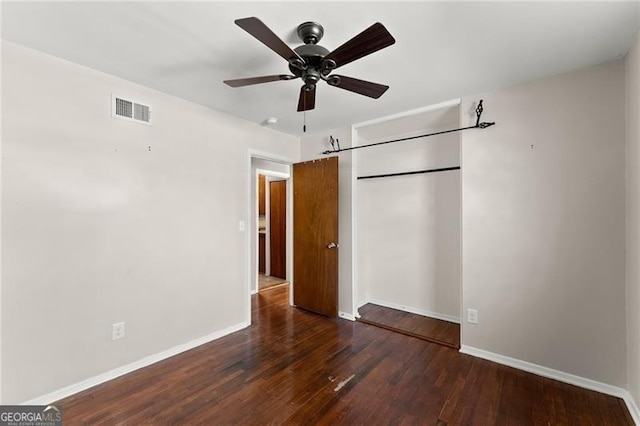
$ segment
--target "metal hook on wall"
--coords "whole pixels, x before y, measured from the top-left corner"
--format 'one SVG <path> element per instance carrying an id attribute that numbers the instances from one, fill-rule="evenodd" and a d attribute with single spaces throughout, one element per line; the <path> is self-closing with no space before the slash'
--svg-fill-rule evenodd
<path id="1" fill-rule="evenodd" d="M 329 139 L 329 141 L 331 145 L 332 149 L 331 151 L 326 151 L 322 153 L 324 154 L 333 152 L 337 152 L 341 151 L 341 150 L 338 138 L 334 139 L 330 134 Z"/>

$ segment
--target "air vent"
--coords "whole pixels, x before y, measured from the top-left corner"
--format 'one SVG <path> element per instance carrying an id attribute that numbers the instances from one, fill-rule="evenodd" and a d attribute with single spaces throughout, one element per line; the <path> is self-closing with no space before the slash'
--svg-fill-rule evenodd
<path id="1" fill-rule="evenodd" d="M 140 120 L 148 123 L 150 119 L 150 111 L 148 106 L 136 103 L 135 105 L 134 103 L 134 117 L 132 117 L 136 120 Z"/>
<path id="2" fill-rule="evenodd" d="M 112 117 L 138 122 L 150 125 L 151 123 L 151 107 L 142 103 L 113 94 L 112 95 Z"/>

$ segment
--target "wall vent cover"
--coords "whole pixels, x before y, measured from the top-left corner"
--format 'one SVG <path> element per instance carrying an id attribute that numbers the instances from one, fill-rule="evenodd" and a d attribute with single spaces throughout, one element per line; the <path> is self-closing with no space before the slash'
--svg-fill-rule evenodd
<path id="1" fill-rule="evenodd" d="M 151 125 L 152 123 L 151 107 L 143 103 L 117 95 L 112 94 L 111 105 L 112 117 L 141 123 Z"/>

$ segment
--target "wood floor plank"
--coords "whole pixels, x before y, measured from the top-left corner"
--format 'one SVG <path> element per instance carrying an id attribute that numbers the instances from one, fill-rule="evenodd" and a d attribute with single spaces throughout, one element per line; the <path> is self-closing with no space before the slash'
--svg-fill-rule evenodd
<path id="1" fill-rule="evenodd" d="M 361 316 L 360 321 L 366 323 L 402 333 L 414 337 L 419 338 L 459 349 L 460 347 L 460 325 L 452 322 L 441 320 L 386 307 L 370 303 L 368 303 L 358 309 Z"/>
<path id="2" fill-rule="evenodd" d="M 312 424 L 485 425 L 590 425 L 633 425 L 631 417 L 620 399 L 604 395 L 462 354 L 453 349 L 357 322 L 327 318 L 288 306 L 288 287 L 282 287 L 254 295 L 252 306 L 253 326 L 69 397 L 57 403 L 63 407 L 64 425 L 213 424 L 263 425 L 268 424 Z"/>

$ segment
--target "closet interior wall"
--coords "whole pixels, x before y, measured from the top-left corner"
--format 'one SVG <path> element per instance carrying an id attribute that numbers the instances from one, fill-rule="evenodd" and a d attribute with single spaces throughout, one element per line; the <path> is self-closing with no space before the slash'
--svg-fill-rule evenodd
<path id="1" fill-rule="evenodd" d="M 455 322 L 460 322 L 460 282 L 461 278 L 460 209 L 461 200 L 460 169 L 443 172 L 357 180 L 357 278 L 359 307 L 370 303 Z M 460 166 L 460 137 L 459 132 L 358 150 L 355 169 L 357 176 L 363 176 Z M 358 128 L 358 145 L 459 127 L 460 119 L 458 105 L 386 121 Z"/>

